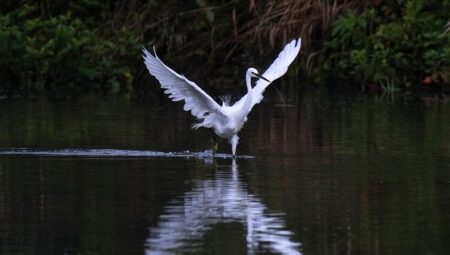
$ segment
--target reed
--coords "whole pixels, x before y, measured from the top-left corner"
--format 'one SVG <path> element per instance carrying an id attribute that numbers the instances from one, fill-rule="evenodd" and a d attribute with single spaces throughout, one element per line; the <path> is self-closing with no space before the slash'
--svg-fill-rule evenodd
<path id="1" fill-rule="evenodd" d="M 259 1 L 252 0 L 248 1 L 212 1 L 207 4 L 203 1 L 197 1 L 197 6 L 188 10 L 176 3 L 167 3 L 159 14 L 146 15 L 146 22 L 143 37 L 147 41 L 157 45 L 168 53 L 167 58 L 176 60 L 178 64 L 187 68 L 194 76 L 202 71 L 209 72 L 213 69 L 218 69 L 221 74 L 234 73 L 251 63 L 256 62 L 255 58 L 259 60 L 277 52 L 280 45 L 300 36 L 303 38 L 301 65 L 304 74 L 311 76 L 324 59 L 323 43 L 329 38 L 333 21 L 341 14 L 350 9 L 360 9 L 367 5 L 369 1 L 340 0 L 279 0 Z M 189 70 L 193 61 L 197 63 L 197 70 Z M 228 70 L 221 70 L 224 66 L 228 66 Z M 191 24 L 194 19 L 196 24 Z"/>
<path id="2" fill-rule="evenodd" d="M 351 8 L 359 8 L 365 4 L 365 1 L 340 0 L 302 0 L 298 1 L 292 0 L 280 0 L 282 1 L 271 0 L 262 5 L 260 1 L 250 0 L 250 11 L 261 14 L 246 22 L 241 31 L 242 41 L 268 41 L 268 45 L 273 48 L 288 41 L 292 38 L 300 36 L 304 39 L 302 47 L 302 51 L 306 58 L 304 58 L 304 66 L 307 73 L 311 73 L 320 61 L 323 42 L 327 39 L 330 33 L 332 23 L 338 15 Z"/>

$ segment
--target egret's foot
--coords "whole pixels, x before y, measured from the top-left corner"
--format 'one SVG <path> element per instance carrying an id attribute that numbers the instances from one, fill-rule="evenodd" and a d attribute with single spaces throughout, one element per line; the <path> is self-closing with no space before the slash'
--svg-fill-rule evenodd
<path id="1" fill-rule="evenodd" d="M 214 157 L 218 149 L 218 143 L 216 142 L 214 142 L 212 146 L 213 157 Z"/>
<path id="2" fill-rule="evenodd" d="M 218 140 L 215 133 L 214 133 L 213 129 L 210 128 L 210 132 L 213 140 L 212 150 L 213 152 L 213 157 L 215 157 L 215 155 L 218 149 Z"/>

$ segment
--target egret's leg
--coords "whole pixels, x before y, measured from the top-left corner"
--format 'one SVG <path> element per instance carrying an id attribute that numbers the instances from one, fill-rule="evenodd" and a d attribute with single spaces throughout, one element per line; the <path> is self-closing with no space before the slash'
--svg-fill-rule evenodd
<path id="1" fill-rule="evenodd" d="M 232 146 L 232 152 L 233 158 L 236 158 L 236 149 L 239 139 L 239 138 L 236 134 L 232 136 L 230 140 L 230 142 Z"/>
<path id="2" fill-rule="evenodd" d="M 218 149 L 218 141 L 217 137 L 214 132 L 213 129 L 210 129 L 211 135 L 213 139 L 213 143 L 212 147 L 213 155 L 214 156 Z"/>

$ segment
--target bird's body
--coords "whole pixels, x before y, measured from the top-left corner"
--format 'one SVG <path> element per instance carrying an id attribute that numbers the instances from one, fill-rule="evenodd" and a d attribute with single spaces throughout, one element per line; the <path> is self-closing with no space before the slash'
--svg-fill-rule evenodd
<path id="1" fill-rule="evenodd" d="M 193 82 L 169 68 L 157 57 L 156 52 L 152 55 L 148 51 L 144 49 L 144 61 L 149 72 L 159 80 L 161 86 L 173 101 L 185 100 L 184 110 L 189 111 L 200 121 L 192 126 L 196 129 L 200 127 L 211 128 L 217 136 L 228 140 L 232 146 L 232 155 L 236 156 L 236 149 L 239 139 L 238 134 L 247 120 L 247 116 L 250 112 L 255 104 L 259 103 L 262 99 L 264 90 L 271 82 L 285 74 L 289 65 L 290 65 L 299 53 L 301 45 L 301 39 L 294 40 L 287 44 L 283 50 L 272 64 L 263 75 L 259 75 L 255 68 L 249 68 L 246 73 L 246 78 L 247 94 L 231 106 L 224 101 L 221 106 Z M 257 77 L 256 85 L 252 88 L 251 81 L 251 77 Z"/>

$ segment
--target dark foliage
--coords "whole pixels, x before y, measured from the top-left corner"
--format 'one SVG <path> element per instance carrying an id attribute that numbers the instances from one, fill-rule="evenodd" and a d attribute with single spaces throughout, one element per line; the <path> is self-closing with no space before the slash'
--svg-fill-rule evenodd
<path id="1" fill-rule="evenodd" d="M 192 0 L 188 1 L 88 0 L 72 1 L 42 0 L 38 1 L 26 0 L 17 1 L 5 0 L 0 6 L 0 96 L 46 96 L 60 98 L 71 98 L 90 93 L 102 95 L 150 96 L 159 91 L 157 86 L 148 86 L 155 80 L 151 80 L 141 61 L 141 46 L 149 48 L 155 45 L 160 56 L 171 65 L 196 81 L 220 92 L 241 83 L 245 67 L 263 63 L 256 68 L 265 69 L 274 56 L 287 41 L 302 35 L 304 42 L 300 59 L 291 71 L 317 83 L 333 79 L 377 84 L 387 87 L 409 86 L 422 82 L 449 84 L 449 13 L 440 11 L 449 9 L 449 1 L 425 1 L 421 0 L 393 1 L 281 0 L 258 1 Z"/>

